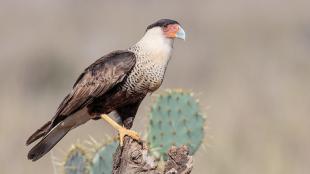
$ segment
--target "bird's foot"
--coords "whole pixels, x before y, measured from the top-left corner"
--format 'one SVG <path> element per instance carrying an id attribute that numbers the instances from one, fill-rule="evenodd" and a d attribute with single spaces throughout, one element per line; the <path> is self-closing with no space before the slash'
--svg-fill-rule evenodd
<path id="1" fill-rule="evenodd" d="M 120 146 L 123 146 L 124 138 L 126 135 L 129 136 L 134 139 L 138 141 L 140 141 L 140 139 L 141 139 L 139 134 L 136 132 L 132 130 L 128 129 L 124 128 L 126 127 L 122 127 L 118 130 L 119 132 Z"/>
<path id="2" fill-rule="evenodd" d="M 112 119 L 107 115 L 106 114 L 102 114 L 101 117 L 103 119 L 113 127 L 119 132 L 120 144 L 122 146 L 123 146 L 123 142 L 124 138 L 126 135 L 129 136 L 134 139 L 138 141 L 141 139 L 138 133 L 132 130 L 126 129 L 125 127 L 121 126 L 118 124 Z"/>

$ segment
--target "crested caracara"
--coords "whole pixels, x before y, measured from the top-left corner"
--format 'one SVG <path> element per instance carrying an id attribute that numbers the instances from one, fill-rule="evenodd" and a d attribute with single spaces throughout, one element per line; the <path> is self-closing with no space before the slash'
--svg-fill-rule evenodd
<path id="1" fill-rule="evenodd" d="M 120 144 L 122 145 L 124 136 L 127 135 L 135 139 L 139 139 L 139 135 L 130 129 L 132 126 L 134 118 L 141 102 L 147 94 L 154 91 L 159 88 L 162 83 L 167 66 L 172 52 L 174 39 L 177 38 L 185 39 L 185 32 L 177 21 L 166 19 L 162 19 L 148 26 L 144 35 L 138 42 L 126 50 L 120 50 L 112 52 L 102 57 L 86 68 L 83 73 L 79 76 L 71 91 L 62 101 L 52 119 L 45 124 L 30 136 L 26 143 L 28 145 L 41 138 L 41 140 L 28 152 L 28 159 L 35 161 L 39 159 L 55 146 L 69 131 L 91 119 L 104 119 L 119 131 L 120 139 Z M 121 126 L 106 115 L 113 111 L 119 115 L 121 122 Z"/>

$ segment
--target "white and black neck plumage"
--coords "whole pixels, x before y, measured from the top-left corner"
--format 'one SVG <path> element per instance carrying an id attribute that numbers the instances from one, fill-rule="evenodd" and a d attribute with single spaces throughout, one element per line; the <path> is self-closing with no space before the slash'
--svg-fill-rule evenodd
<path id="1" fill-rule="evenodd" d="M 143 54 L 148 56 L 140 56 L 136 58 L 138 59 L 149 59 L 153 62 L 159 64 L 163 64 L 168 63 L 169 59 L 170 59 L 174 40 L 165 36 L 161 28 L 160 27 L 156 27 L 147 31 L 140 41 L 139 41 L 133 46 L 129 48 L 129 50 L 137 54 L 141 55 Z"/>
<path id="2" fill-rule="evenodd" d="M 145 93 L 152 92 L 159 88 L 163 80 L 166 69 L 171 56 L 173 45 L 173 39 L 166 37 L 160 27 L 154 27 L 146 32 L 144 36 L 136 44 L 129 48 L 129 51 L 135 52 L 136 60 L 136 64 L 132 71 L 128 77 L 126 84 L 127 90 L 134 92 L 139 91 Z"/>

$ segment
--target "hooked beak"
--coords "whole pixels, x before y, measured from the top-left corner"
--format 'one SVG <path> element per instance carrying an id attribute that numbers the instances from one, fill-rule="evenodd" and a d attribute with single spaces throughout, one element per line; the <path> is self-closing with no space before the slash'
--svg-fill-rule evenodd
<path id="1" fill-rule="evenodd" d="M 185 40 L 186 36 L 186 34 L 184 30 L 180 25 L 179 28 L 179 29 L 177 33 L 176 34 L 176 38 L 182 39 Z"/>

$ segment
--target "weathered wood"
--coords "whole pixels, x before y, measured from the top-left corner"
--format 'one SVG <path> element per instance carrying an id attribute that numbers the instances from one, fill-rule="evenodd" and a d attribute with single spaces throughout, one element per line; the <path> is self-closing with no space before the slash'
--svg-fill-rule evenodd
<path id="1" fill-rule="evenodd" d="M 186 146 L 182 146 L 178 148 L 172 146 L 168 153 L 168 160 L 165 165 L 165 167 L 163 171 L 158 168 L 158 163 L 153 157 L 149 155 L 147 146 L 145 142 L 139 142 L 130 138 L 131 137 L 125 137 L 123 148 L 119 146 L 113 156 L 113 169 L 112 173 L 115 174 L 189 174 L 193 167 L 193 161 L 191 156 L 189 156 L 189 151 Z"/>
<path id="2" fill-rule="evenodd" d="M 189 150 L 187 146 L 182 146 L 178 148 L 174 146 L 170 148 L 168 154 L 168 160 L 165 165 L 165 167 L 164 174 L 187 174 L 191 173 L 193 166 L 193 160 L 192 156 L 189 156 Z"/>

